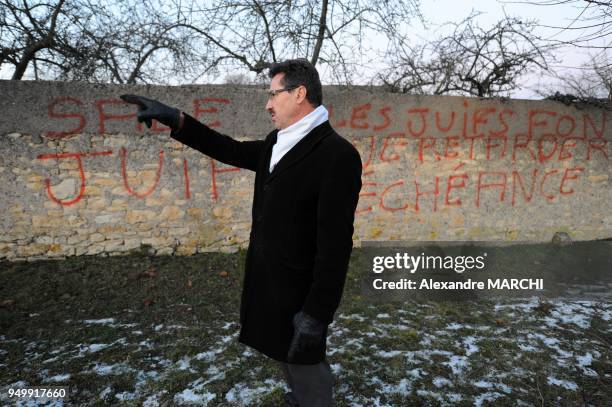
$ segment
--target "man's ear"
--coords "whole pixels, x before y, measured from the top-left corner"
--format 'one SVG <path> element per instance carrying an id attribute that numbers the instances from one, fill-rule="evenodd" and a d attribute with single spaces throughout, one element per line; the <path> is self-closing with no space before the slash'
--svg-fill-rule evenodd
<path id="1" fill-rule="evenodd" d="M 302 104 L 306 99 L 307 92 L 306 87 L 302 85 L 296 90 L 298 90 L 298 94 L 297 103 Z"/>

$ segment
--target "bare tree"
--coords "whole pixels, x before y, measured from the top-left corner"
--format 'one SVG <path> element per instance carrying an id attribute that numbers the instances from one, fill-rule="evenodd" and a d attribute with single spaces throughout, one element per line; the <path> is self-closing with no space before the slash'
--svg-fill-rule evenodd
<path id="1" fill-rule="evenodd" d="M 34 63 L 37 57 L 43 58 L 63 51 L 61 38 L 64 33 L 63 18 L 70 6 L 65 4 L 65 0 L 60 0 L 54 4 L 31 4 L 24 0 L 20 2 L 12 0 L 1 0 L 0 5 L 0 35 L 2 39 L 0 57 L 0 66 L 5 63 L 14 65 L 13 79 L 21 79 L 30 63 Z"/>
<path id="2" fill-rule="evenodd" d="M 592 60 L 580 66 L 552 66 L 550 71 L 546 73 L 551 81 L 539 85 L 535 92 L 544 97 L 568 103 L 587 103 L 608 104 L 612 97 L 612 64 L 609 58 L 609 51 L 612 46 L 612 0 L 525 0 L 523 1 L 507 1 L 507 3 L 517 3 L 530 6 L 538 6 L 552 9 L 564 7 L 571 7 L 575 9 L 574 16 L 564 24 L 551 25 L 543 24 L 538 24 L 543 40 L 558 49 L 564 48 L 569 49 L 575 48 L 588 49 Z"/>
<path id="3" fill-rule="evenodd" d="M 612 65 L 607 57 L 593 57 L 591 61 L 579 67 L 572 72 L 555 73 L 553 77 L 559 81 L 559 85 L 553 87 L 547 86 L 538 92 L 542 97 L 553 98 L 574 101 L 606 103 L 609 105 L 612 101 Z"/>
<path id="4" fill-rule="evenodd" d="M 95 15 L 84 24 L 82 18 L 75 19 L 74 24 L 87 43 L 87 47 L 65 64 L 71 68 L 59 76 L 63 79 L 90 80 L 115 83 L 169 83 L 171 78 L 179 79 L 182 75 L 183 63 L 195 56 L 189 46 L 189 39 L 185 34 L 173 29 L 174 20 L 163 12 L 157 3 L 136 0 L 119 2 L 108 8 L 104 3 L 96 4 L 90 3 L 90 8 Z"/>
<path id="5" fill-rule="evenodd" d="M 265 0 L 225 0 L 218 2 L 202 2 L 118 0 L 111 2 L 92 0 L 49 0 L 44 3 L 29 3 L 35 0 L 0 0 L 0 66 L 13 65 L 13 79 L 23 79 L 25 72 L 33 72 L 35 79 L 85 80 L 118 83 L 179 82 L 193 82 L 201 80 L 214 80 L 221 74 L 249 74 L 249 81 L 254 82 L 271 63 L 281 59 L 303 57 L 326 69 L 335 82 L 349 84 L 364 65 L 372 45 L 366 40 L 372 32 L 382 38 L 392 38 L 414 17 L 420 18 L 418 0 L 293 0 L 287 1 Z"/>
<path id="6" fill-rule="evenodd" d="M 459 23 L 452 23 L 453 31 L 430 42 L 413 46 L 403 40 L 395 44 L 397 51 L 390 67 L 379 74 L 378 80 L 390 90 L 395 92 L 438 95 L 445 94 L 469 95 L 482 97 L 505 96 L 518 87 L 520 78 L 533 69 L 546 70 L 549 51 L 533 32 L 537 23 L 509 17 L 500 21 L 491 28 L 484 29 L 475 24 L 476 13 Z"/>
<path id="7" fill-rule="evenodd" d="M 55 2 L 31 4 L 26 0 L 0 0 L 0 25 L 1 43 L 0 66 L 6 64 L 14 66 L 12 79 L 23 79 L 27 70 L 32 69 L 35 79 L 53 79 L 124 83 L 168 82 L 168 77 L 178 77 L 183 68 L 182 63 L 193 55 L 185 34 L 172 29 L 173 20 L 162 12 L 158 12 L 159 6 L 148 1 L 124 0 L 110 4 L 93 0 L 59 0 Z"/>
<path id="8" fill-rule="evenodd" d="M 338 83 L 350 83 L 369 47 L 365 40 L 367 34 L 373 32 L 389 37 L 396 35 L 398 29 L 416 16 L 420 17 L 418 0 L 403 1 L 399 0 L 324 0 L 320 1 L 310 0 L 276 1 L 268 0 L 225 0 L 209 7 L 179 6 L 175 28 L 188 30 L 193 36 L 193 42 L 197 44 L 201 57 L 193 70 L 194 80 L 207 75 L 213 75 L 223 68 L 227 70 L 240 69 L 259 75 L 272 63 L 281 59 L 302 57 L 310 60 L 314 64 L 327 65 Z"/>
<path id="9" fill-rule="evenodd" d="M 555 30 L 554 34 L 547 38 L 556 45 L 570 45 L 583 48 L 609 50 L 612 46 L 612 0 L 529 0 L 527 1 L 508 1 L 508 3 L 519 3 L 527 5 L 544 6 L 548 7 L 573 6 L 576 10 L 574 18 L 565 25 L 550 25 L 540 24 L 539 27 Z M 556 39 L 561 33 L 569 37 L 568 39 Z"/>

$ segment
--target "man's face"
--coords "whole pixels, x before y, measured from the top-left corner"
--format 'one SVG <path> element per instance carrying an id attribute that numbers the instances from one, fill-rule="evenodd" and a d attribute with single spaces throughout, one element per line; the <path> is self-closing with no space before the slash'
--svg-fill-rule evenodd
<path id="1" fill-rule="evenodd" d="M 289 126 L 297 121 L 299 104 L 298 106 L 298 95 L 297 95 L 299 88 L 296 89 L 278 93 L 274 96 L 270 96 L 266 105 L 266 109 L 271 116 L 271 118 L 276 128 L 280 130 Z M 282 82 L 285 73 L 279 73 L 272 78 L 269 90 L 278 90 L 283 89 L 286 87 Z"/>

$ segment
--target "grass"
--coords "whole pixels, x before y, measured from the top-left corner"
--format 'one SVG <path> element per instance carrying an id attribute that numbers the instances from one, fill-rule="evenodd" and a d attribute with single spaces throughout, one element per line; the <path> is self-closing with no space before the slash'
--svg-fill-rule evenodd
<path id="1" fill-rule="evenodd" d="M 28 263 L 0 263 L 0 303 L 10 299 L 0 309 L 0 403 L 8 405 L 7 388 L 22 385 L 69 385 L 70 393 L 66 405 L 168 405 L 196 399 L 211 406 L 232 405 L 281 406 L 285 389 L 281 374 L 274 362 L 237 342 L 239 304 L 245 253 L 210 253 L 187 257 L 149 257 L 145 251 L 122 257 L 83 257 Z M 361 290 L 360 251 L 354 250 L 344 296 L 328 338 L 328 358 L 337 379 L 335 398 L 338 406 L 359 405 L 520 405 L 607 405 L 612 399 L 611 326 L 612 307 L 606 302 L 546 301 L 528 300 L 431 301 L 371 302 Z M 66 373 L 69 377 L 58 382 L 48 381 Z"/>

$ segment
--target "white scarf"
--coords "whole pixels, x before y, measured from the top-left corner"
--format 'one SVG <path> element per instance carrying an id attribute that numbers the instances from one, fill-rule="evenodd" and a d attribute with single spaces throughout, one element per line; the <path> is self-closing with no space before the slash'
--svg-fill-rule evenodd
<path id="1" fill-rule="evenodd" d="M 328 111 L 322 104 L 307 115 L 295 123 L 288 127 L 279 131 L 277 134 L 277 140 L 273 147 L 269 170 L 271 173 L 275 166 L 282 157 L 313 129 L 328 120 Z"/>

